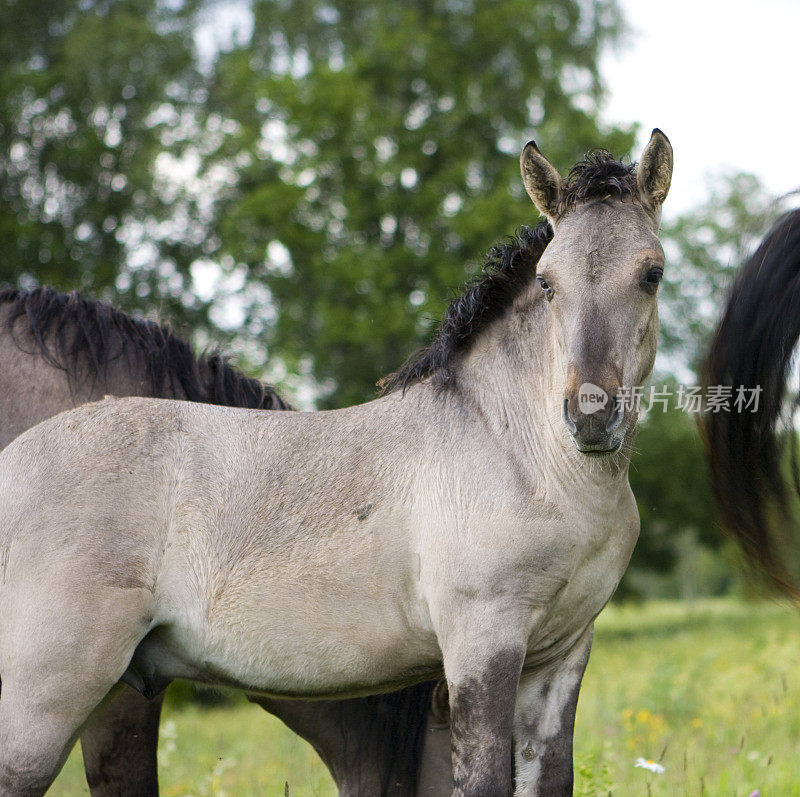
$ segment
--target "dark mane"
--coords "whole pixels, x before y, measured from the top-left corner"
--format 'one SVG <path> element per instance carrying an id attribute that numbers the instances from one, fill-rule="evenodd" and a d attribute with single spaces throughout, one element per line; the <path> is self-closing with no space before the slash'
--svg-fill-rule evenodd
<path id="1" fill-rule="evenodd" d="M 613 196 L 623 200 L 628 197 L 633 198 L 638 192 L 635 163 L 625 164 L 615 159 L 607 150 L 597 149 L 587 154 L 583 160 L 572 167 L 566 179 L 559 204 L 558 212 L 561 216 L 580 203 L 597 197 Z"/>
<path id="2" fill-rule="evenodd" d="M 190 344 L 178 336 L 169 325 L 130 316 L 108 304 L 84 298 L 75 293 L 64 294 L 45 286 L 28 291 L 11 288 L 0 290 L 0 304 L 9 306 L 3 329 L 22 348 L 23 344 L 13 333 L 17 319 L 26 318 L 28 331 L 42 357 L 52 366 L 66 372 L 72 380 L 78 379 L 82 363 L 89 362 L 91 377 L 105 376 L 108 365 L 119 358 L 137 354 L 144 360 L 148 395 L 167 398 L 184 397 L 190 401 L 263 409 L 290 409 L 272 388 L 246 376 L 227 362 L 225 356 L 216 351 L 196 355 Z"/>
<path id="3" fill-rule="evenodd" d="M 452 379 L 452 364 L 455 354 L 466 350 L 480 332 L 504 313 L 518 295 L 528 286 L 535 275 L 538 262 L 554 233 L 548 221 L 543 221 L 535 228 L 523 227 L 515 237 L 490 249 L 480 275 L 468 285 L 464 293 L 452 301 L 446 310 L 432 343 L 414 353 L 398 371 L 383 378 L 379 383 L 383 395 L 405 387 L 435 375 L 440 386 L 445 387 Z"/>

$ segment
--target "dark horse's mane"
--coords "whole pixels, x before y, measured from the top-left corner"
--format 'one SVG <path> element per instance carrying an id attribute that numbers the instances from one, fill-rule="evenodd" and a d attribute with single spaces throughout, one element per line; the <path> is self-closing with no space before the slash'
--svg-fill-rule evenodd
<path id="1" fill-rule="evenodd" d="M 797 406 L 800 396 L 790 397 L 788 387 L 796 345 L 800 336 L 800 209 L 788 213 L 777 223 L 737 274 L 705 362 L 704 384 L 761 389 L 757 411 L 706 412 L 701 418 L 701 428 L 707 444 L 714 495 L 722 521 L 746 553 L 751 563 L 783 591 L 800 598 L 800 593 L 794 588 L 783 560 L 787 542 L 785 531 L 797 525 L 788 500 L 793 492 L 800 492 L 800 477 L 795 450 L 796 433 L 791 415 L 784 412 L 787 403 Z M 787 444 L 790 448 L 793 485 L 788 486 L 783 468 Z"/>
<path id="2" fill-rule="evenodd" d="M 463 293 L 450 303 L 431 343 L 415 352 L 398 371 L 383 378 L 379 383 L 383 394 L 405 389 L 412 384 L 433 376 L 438 387 L 443 388 L 453 383 L 452 365 L 457 354 L 466 352 L 482 331 L 504 314 L 514 301 L 530 284 L 536 273 L 538 262 L 553 236 L 553 230 L 548 221 L 542 220 L 536 228 L 522 227 L 515 236 L 491 248 L 479 275 L 467 285 Z M 564 215 L 581 203 L 594 199 L 613 196 L 622 200 L 636 196 L 638 190 L 636 181 L 635 164 L 623 164 L 605 150 L 594 150 L 573 167 L 563 185 L 559 205 L 559 216 Z"/>
<path id="3" fill-rule="evenodd" d="M 177 335 L 169 325 L 130 316 L 111 305 L 82 297 L 76 293 L 65 294 L 44 286 L 29 290 L 10 288 L 0 290 L 0 305 L 6 306 L 5 331 L 22 347 L 14 331 L 16 320 L 24 318 L 29 333 L 42 357 L 52 366 L 66 372 L 74 381 L 81 372 L 81 364 L 88 361 L 91 379 L 104 375 L 110 362 L 137 353 L 145 363 L 146 388 L 150 396 L 166 398 L 185 397 L 188 401 L 263 409 L 290 409 L 289 405 L 269 386 L 246 376 L 228 363 L 225 356 L 215 350 L 196 355 L 191 345 Z"/>

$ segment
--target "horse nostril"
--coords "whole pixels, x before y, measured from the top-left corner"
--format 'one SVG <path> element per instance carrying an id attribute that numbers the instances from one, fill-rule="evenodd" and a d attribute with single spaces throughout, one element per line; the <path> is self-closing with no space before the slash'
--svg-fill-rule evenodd
<path id="1" fill-rule="evenodd" d="M 577 426 L 574 421 L 570 418 L 568 410 L 568 405 L 569 399 L 565 398 L 562 407 L 562 417 L 564 422 L 571 434 L 576 434 L 577 430 Z"/>
<path id="2" fill-rule="evenodd" d="M 610 433 L 619 427 L 622 421 L 624 413 L 622 403 L 619 398 L 619 396 L 614 396 L 614 408 L 605 426 L 606 431 Z"/>

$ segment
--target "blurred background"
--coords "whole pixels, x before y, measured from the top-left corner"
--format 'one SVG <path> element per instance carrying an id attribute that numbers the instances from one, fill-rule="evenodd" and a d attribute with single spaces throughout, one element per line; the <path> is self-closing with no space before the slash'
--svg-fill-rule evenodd
<path id="1" fill-rule="evenodd" d="M 663 239 L 669 262 L 662 298 L 662 336 L 655 383 L 695 382 L 698 360 L 733 269 L 790 200 L 778 198 L 800 183 L 796 144 L 797 103 L 787 103 L 786 83 L 793 75 L 791 37 L 800 19 L 795 3 L 765 0 L 757 18 L 745 3 L 636 4 L 611 0 L 251 0 L 1 0 L 0 21 L 0 281 L 27 287 L 42 283 L 112 301 L 129 311 L 171 321 L 200 347 L 221 343 L 246 371 L 275 383 L 299 407 L 331 408 L 374 397 L 375 383 L 428 338 L 447 301 L 477 268 L 490 244 L 537 218 L 518 177 L 518 152 L 530 137 L 564 173 L 593 146 L 634 158 L 656 125 L 670 135 L 677 154 L 673 193 L 666 205 Z M 630 474 L 642 515 L 642 538 L 618 598 L 695 597 L 741 590 L 733 555 L 714 526 L 701 451 L 691 416 L 658 409 L 645 418 Z"/>

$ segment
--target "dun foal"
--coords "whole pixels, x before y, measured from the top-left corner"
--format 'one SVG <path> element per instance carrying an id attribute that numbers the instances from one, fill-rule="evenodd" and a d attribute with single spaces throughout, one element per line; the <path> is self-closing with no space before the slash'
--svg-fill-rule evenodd
<path id="1" fill-rule="evenodd" d="M 656 229 L 671 177 L 672 150 L 665 136 L 655 130 L 636 172 L 601 153 L 578 165 L 566 182 L 531 142 L 521 156 L 523 179 L 533 201 L 553 226 L 528 233 L 519 247 L 451 306 L 434 343 L 386 382 L 387 395 L 366 405 L 319 413 L 268 413 L 138 397 L 103 401 L 61 414 L 25 433 L 0 453 L 0 679 L 0 794 L 40 794 L 49 786 L 81 728 L 120 682 L 155 695 L 175 676 L 233 686 L 255 695 L 315 698 L 372 694 L 445 675 L 449 687 L 455 794 L 511 794 L 514 769 L 517 794 L 568 795 L 572 785 L 571 744 L 575 704 L 596 618 L 622 576 L 638 533 L 638 517 L 626 474 L 637 419 L 619 399 L 621 389 L 640 384 L 653 367 L 657 330 L 656 296 L 664 265 Z"/>
<path id="2" fill-rule="evenodd" d="M 191 346 L 166 325 L 135 318 L 105 304 L 41 287 L 28 291 L 9 289 L 0 291 L 0 450 L 29 427 L 63 411 L 109 395 L 166 398 L 268 410 L 290 409 L 271 387 L 244 376 L 217 354 L 195 356 Z M 449 789 L 449 743 L 445 747 L 439 739 L 450 734 L 430 712 L 434 683 L 422 683 L 396 693 L 339 701 L 286 701 L 257 696 L 253 700 L 278 717 L 315 747 L 343 794 L 406 796 L 441 793 Z M 83 730 L 80 738 L 87 780 L 93 797 L 152 797 L 158 794 L 157 759 L 158 728 L 164 692 L 148 698 L 125 686 Z M 422 759 L 422 779 L 417 777 Z"/>

